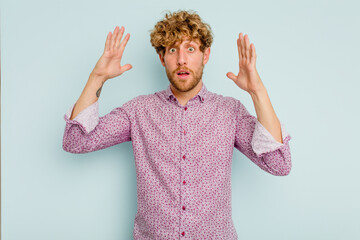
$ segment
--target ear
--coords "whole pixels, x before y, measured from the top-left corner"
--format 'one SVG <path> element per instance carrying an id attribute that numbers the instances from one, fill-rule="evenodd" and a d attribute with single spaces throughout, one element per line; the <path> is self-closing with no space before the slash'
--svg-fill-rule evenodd
<path id="1" fill-rule="evenodd" d="M 164 57 L 160 52 L 159 56 L 161 63 L 165 68 L 165 66 Z"/>
<path id="2" fill-rule="evenodd" d="M 204 50 L 204 55 L 203 62 L 204 66 L 208 61 L 210 56 L 210 48 L 211 47 L 207 48 Z"/>

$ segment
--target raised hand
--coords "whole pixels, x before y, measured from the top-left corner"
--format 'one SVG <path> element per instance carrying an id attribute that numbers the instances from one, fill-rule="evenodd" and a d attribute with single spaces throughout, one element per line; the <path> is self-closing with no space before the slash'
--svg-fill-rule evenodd
<path id="1" fill-rule="evenodd" d="M 103 55 L 99 59 L 94 68 L 93 73 L 94 74 L 101 77 L 106 80 L 116 77 L 131 69 L 133 67 L 129 64 L 121 65 L 121 59 L 126 45 L 130 37 L 130 33 L 126 34 L 125 38 L 121 42 L 124 32 L 124 27 L 119 28 L 117 25 L 113 33 L 109 32 L 107 36 Z"/>
<path id="2" fill-rule="evenodd" d="M 255 47 L 253 43 L 250 44 L 248 35 L 243 36 L 241 32 L 238 39 L 237 38 L 237 43 L 239 58 L 239 72 L 236 76 L 233 72 L 229 72 L 226 74 L 228 78 L 232 79 L 236 84 L 240 88 L 250 93 L 254 93 L 265 88 L 256 69 L 256 56 Z"/>

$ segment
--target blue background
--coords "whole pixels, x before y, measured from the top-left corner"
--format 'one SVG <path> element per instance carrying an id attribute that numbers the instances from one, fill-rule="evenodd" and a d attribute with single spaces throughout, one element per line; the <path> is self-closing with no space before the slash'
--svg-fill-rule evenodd
<path id="1" fill-rule="evenodd" d="M 107 33 L 114 30 L 116 25 L 124 25 L 131 37 L 121 63 L 131 63 L 134 68 L 120 77 L 109 80 L 104 86 L 99 102 L 101 116 L 140 94 L 148 94 L 165 89 L 169 83 L 155 51 L 151 46 L 149 34 L 155 23 L 163 17 L 166 10 L 193 9 L 212 27 L 214 38 L 210 60 L 205 68 L 203 80 L 208 90 L 240 99 L 250 112 L 256 115 L 251 97 L 225 76 L 228 71 L 238 72 L 238 57 L 236 47 L 236 39 L 239 32 L 247 33 L 257 52 L 257 69 L 267 89 L 276 113 L 292 137 L 290 144 L 293 166 L 290 176 L 276 177 L 263 171 L 235 149 L 232 173 L 233 219 L 240 240 L 279 240 L 360 239 L 360 206 L 358 138 L 359 134 L 359 67 L 360 17 L 358 13 L 360 5 L 357 1 L 299 1 L 239 1 L 170 1 L 166 0 L 150 1 L 89 1 L 1 0 L 1 144 L 1 192 L 2 196 L 1 217 L 2 240 L 34 239 L 39 240 L 98 240 L 132 239 L 133 224 L 136 211 L 136 176 L 131 141 L 92 153 L 77 155 L 65 152 L 61 147 L 65 124 L 63 115 L 79 97 L 96 62 L 102 54 Z"/>

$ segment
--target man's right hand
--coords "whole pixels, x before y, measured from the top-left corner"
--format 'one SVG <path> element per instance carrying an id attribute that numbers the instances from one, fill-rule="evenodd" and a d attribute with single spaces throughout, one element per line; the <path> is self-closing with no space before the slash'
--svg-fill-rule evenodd
<path id="1" fill-rule="evenodd" d="M 122 37 L 124 33 L 124 27 L 119 28 L 117 25 L 113 33 L 109 32 L 107 36 L 103 55 L 101 56 L 93 70 L 92 74 L 101 78 L 102 79 L 107 80 L 119 76 L 133 67 L 129 63 L 121 66 L 120 62 L 126 45 L 130 37 L 130 33 L 126 34 L 125 38 L 121 41 Z"/>
<path id="2" fill-rule="evenodd" d="M 131 64 L 127 64 L 121 67 L 120 63 L 125 47 L 129 39 L 130 35 L 128 33 L 122 41 L 121 41 L 124 31 L 124 27 L 121 27 L 120 31 L 117 25 L 112 35 L 111 31 L 107 36 L 104 52 L 98 61 L 96 65 L 90 75 L 87 83 L 84 89 L 74 107 L 71 115 L 69 120 L 72 120 L 82 111 L 87 107 L 96 102 L 100 95 L 103 84 L 107 80 L 118 76 L 132 68 Z"/>

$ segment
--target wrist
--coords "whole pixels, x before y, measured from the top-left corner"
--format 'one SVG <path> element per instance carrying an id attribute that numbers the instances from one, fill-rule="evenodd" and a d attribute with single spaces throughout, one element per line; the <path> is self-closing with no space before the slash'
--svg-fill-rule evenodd
<path id="1" fill-rule="evenodd" d="M 93 73 L 92 71 L 89 77 L 89 81 L 91 82 L 95 82 L 99 84 L 99 83 L 103 84 L 104 82 L 108 80 L 108 78 L 106 76 L 100 75 L 93 71 Z"/>
<path id="2" fill-rule="evenodd" d="M 262 86 L 257 88 L 257 89 L 252 91 L 248 91 L 248 92 L 252 98 L 253 99 L 258 99 L 262 97 L 262 96 L 266 96 L 267 95 L 267 91 L 265 87 L 262 84 Z"/>

